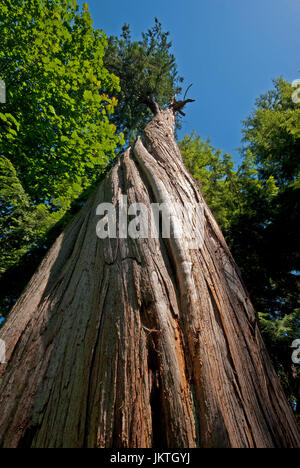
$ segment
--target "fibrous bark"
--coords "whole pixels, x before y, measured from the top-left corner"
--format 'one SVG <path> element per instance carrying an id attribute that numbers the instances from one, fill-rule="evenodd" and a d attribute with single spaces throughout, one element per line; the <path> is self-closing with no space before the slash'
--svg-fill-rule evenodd
<path id="1" fill-rule="evenodd" d="M 171 448 L 206 447 L 300 447 L 300 438 L 298 428 L 262 341 L 256 316 L 238 270 L 221 233 L 195 182 L 187 172 L 174 139 L 174 111 L 170 108 L 159 112 L 146 127 L 144 137 L 126 152 L 63 234 L 59 237 L 9 316 L 0 333 L 7 346 L 7 365 L 0 365 L 0 446 L 5 447 L 112 447 L 116 448 L 167 447 Z M 121 211 L 122 195 L 128 195 L 128 204 L 139 202 L 146 204 L 175 201 L 181 205 L 203 203 L 205 223 L 203 245 L 191 251 L 184 239 L 165 238 L 133 239 L 99 239 L 96 235 L 96 209 L 99 203 L 111 202 Z"/>

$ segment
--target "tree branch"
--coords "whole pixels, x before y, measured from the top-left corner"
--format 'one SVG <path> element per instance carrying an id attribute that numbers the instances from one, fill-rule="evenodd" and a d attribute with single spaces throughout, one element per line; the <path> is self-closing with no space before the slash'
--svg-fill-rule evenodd
<path id="1" fill-rule="evenodd" d="M 140 98 L 140 102 L 146 105 L 151 110 L 154 115 L 157 115 L 160 111 L 160 109 L 158 103 L 153 99 L 150 96 L 146 95 L 147 96 L 143 96 Z"/>
<path id="2" fill-rule="evenodd" d="M 176 100 L 176 97 L 174 97 L 170 103 L 168 107 L 173 110 L 174 114 L 180 113 L 183 116 L 187 115 L 182 111 L 182 110 L 188 102 L 189 103 L 194 102 L 196 101 L 192 99 L 188 99 L 179 101 Z"/>

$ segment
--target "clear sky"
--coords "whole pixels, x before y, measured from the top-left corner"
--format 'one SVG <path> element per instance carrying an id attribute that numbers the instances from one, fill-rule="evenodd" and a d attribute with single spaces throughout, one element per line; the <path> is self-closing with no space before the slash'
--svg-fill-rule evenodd
<path id="1" fill-rule="evenodd" d="M 238 156 L 234 150 L 241 145 L 241 121 L 247 117 L 253 108 L 256 97 L 272 88 L 272 79 L 281 76 L 290 81 L 300 78 L 300 36 L 299 32 L 300 16 L 300 0 L 87 0 L 96 27 L 104 30 L 107 35 L 119 35 L 123 24 L 130 23 L 134 39 L 139 39 L 141 32 L 153 26 L 155 16 L 162 22 L 164 30 L 170 31 L 174 54 L 177 61 L 179 72 L 185 79 L 185 86 L 194 83 L 188 97 L 196 99 L 196 103 L 188 105 L 187 116 L 183 121 L 181 136 L 194 130 L 204 138 L 210 137 L 212 144 L 216 147 Z"/>

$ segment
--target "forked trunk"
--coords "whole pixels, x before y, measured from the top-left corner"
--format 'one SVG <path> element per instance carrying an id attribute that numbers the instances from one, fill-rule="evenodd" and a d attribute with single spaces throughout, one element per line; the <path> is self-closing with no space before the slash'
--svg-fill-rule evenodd
<path id="1" fill-rule="evenodd" d="M 59 237 L 9 316 L 0 333 L 7 346 L 7 365 L 0 365 L 0 446 L 5 447 L 98 447 L 129 448 L 248 447 L 300 447 L 300 440 L 298 428 L 262 341 L 256 316 L 233 259 L 218 226 L 200 193 L 196 183 L 187 172 L 174 139 L 174 112 L 170 108 L 159 112 L 146 127 L 144 137 L 126 152 L 63 234 Z M 113 203 L 118 212 L 123 210 L 124 195 L 128 196 L 128 206 L 138 202 L 150 207 L 154 202 L 168 206 L 172 230 L 176 228 L 175 212 L 178 206 L 204 204 L 204 237 L 197 248 L 191 249 L 186 237 L 118 238 L 99 239 L 96 235 L 96 209 L 101 202 Z"/>

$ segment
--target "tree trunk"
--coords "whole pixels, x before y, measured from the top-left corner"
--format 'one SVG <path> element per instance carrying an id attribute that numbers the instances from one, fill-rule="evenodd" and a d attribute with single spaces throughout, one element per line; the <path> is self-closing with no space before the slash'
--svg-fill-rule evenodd
<path id="1" fill-rule="evenodd" d="M 233 259 L 217 224 L 203 199 L 195 182 L 187 172 L 174 139 L 174 112 L 169 108 L 159 112 L 146 127 L 144 137 L 126 152 L 63 234 L 59 237 L 9 316 L 0 333 L 7 346 L 7 364 L 0 366 L 0 446 L 5 447 L 73 448 L 80 447 L 116 448 L 271 447 L 300 447 L 300 438 L 298 428 L 262 341 L 256 316 Z M 150 207 L 150 203 L 204 204 L 204 243 L 197 249 L 190 249 L 185 239 L 169 238 L 134 239 L 130 238 L 100 239 L 96 236 L 96 209 L 99 203 L 112 202 L 119 212 L 122 208 L 122 195 L 128 195 L 128 205 L 138 202 Z"/>

